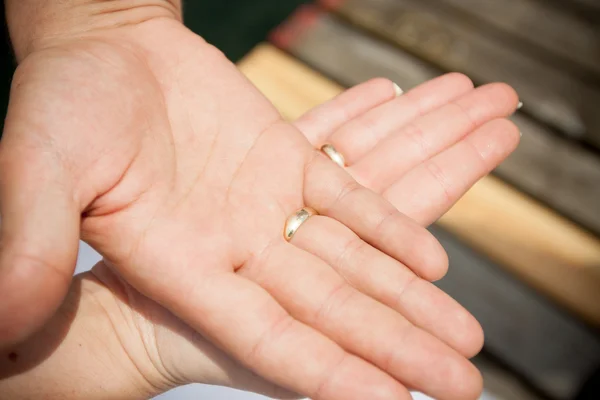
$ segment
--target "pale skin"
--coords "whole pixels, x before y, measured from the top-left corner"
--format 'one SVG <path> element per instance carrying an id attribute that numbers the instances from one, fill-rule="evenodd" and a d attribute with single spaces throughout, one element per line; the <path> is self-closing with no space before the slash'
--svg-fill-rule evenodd
<path id="1" fill-rule="evenodd" d="M 148 398 L 178 385 L 194 382 L 228 386 L 258 392 L 274 398 L 294 398 L 294 394 L 260 378 L 241 366 L 158 304 L 141 295 L 100 262 L 91 273 L 80 275 L 72 286 L 67 300 L 49 324 L 30 340 L 11 350 L 18 360 L 0 359 L 0 391 L 13 399 L 38 397 L 43 394 L 47 398 L 125 399 Z M 412 117 L 409 112 L 398 119 L 421 124 L 422 118 L 432 118 L 447 106 L 442 104 L 452 98 L 461 102 L 478 98 L 480 102 L 472 102 L 465 110 L 470 113 L 481 112 L 482 118 L 476 129 L 457 129 L 452 137 L 440 144 L 442 151 L 430 153 L 423 162 L 415 161 L 409 163 L 406 172 L 400 174 L 394 184 L 398 191 L 413 191 L 416 196 L 429 199 L 426 207 L 412 202 L 404 196 L 395 197 L 394 205 L 425 225 L 436 219 L 473 183 L 501 161 L 516 145 L 518 136 L 492 115 L 503 112 L 496 101 L 487 101 L 502 95 L 507 88 L 501 85 L 491 85 L 472 92 L 470 81 L 459 75 L 449 75 L 411 90 L 401 99 L 391 99 L 390 84 L 383 80 L 374 80 L 352 89 L 333 101 L 312 111 L 296 122 L 309 138 L 333 138 L 332 132 L 339 136 L 337 144 L 342 145 L 349 138 L 364 134 L 360 120 L 390 107 L 412 109 L 417 104 L 427 105 L 423 117 Z M 440 306 L 444 306 L 435 318 L 448 319 L 445 306 L 452 312 L 458 311 L 446 297 L 419 300 L 425 308 L 422 317 L 426 318 Z M 429 173 L 428 163 L 438 163 L 447 172 L 449 197 L 440 189 L 437 177 Z M 386 137 L 385 131 L 405 133 L 394 118 L 372 133 Z M 321 122 L 324 116 L 344 115 L 352 120 L 335 129 L 342 119 L 333 118 L 332 125 Z M 418 155 L 406 149 L 397 148 L 397 155 L 402 158 L 418 160 Z M 442 121 L 428 129 L 424 134 L 439 136 L 444 125 Z M 459 118 L 459 112 L 449 114 L 450 120 Z M 459 162 L 465 163 L 465 168 L 452 169 Z M 353 168 L 358 174 L 362 169 L 357 162 Z M 492 152 L 484 152 L 485 148 L 494 148 Z M 376 150 L 366 151 L 365 157 Z"/>
<path id="2" fill-rule="evenodd" d="M 276 384 L 303 395 L 321 399 L 408 399 L 408 386 L 442 399 L 476 398 L 481 389 L 480 376 L 467 359 L 479 350 L 482 340 L 480 328 L 468 313 L 428 282 L 444 275 L 447 260 L 438 243 L 405 214 L 424 226 L 435 220 L 472 184 L 508 154 L 518 142 L 518 129 L 502 118 L 513 112 L 519 99 L 506 85 L 493 85 L 475 90 L 463 76 L 451 75 L 394 99 L 390 81 L 372 81 L 291 125 L 283 122 L 272 107 L 223 56 L 177 22 L 177 8 L 166 2 L 104 14 L 119 19 L 118 27 L 102 25 L 104 16 L 95 20 L 103 28 L 57 34 L 46 40 L 16 39 L 17 53 L 23 60 L 16 77 L 2 147 L 2 247 L 0 270 L 0 291 L 9 295 L 0 308 L 0 341 L 10 343 L 26 337 L 58 307 L 69 284 L 79 235 L 99 249 L 127 284 L 156 301 L 145 300 L 189 334 L 195 329 L 244 366 Z M 144 354 L 168 353 L 173 363 L 146 373 L 152 360 L 131 363 L 153 390 L 191 381 L 244 386 L 206 372 L 194 370 L 207 353 L 189 351 L 190 343 L 175 333 L 161 348 Z M 289 245 L 280 236 L 284 217 L 305 204 L 325 215 L 309 219 Z M 98 294 L 91 297 L 115 301 L 107 267 L 99 266 L 95 277 L 84 278 Z M 333 143 L 346 157 L 350 165 L 345 172 L 313 149 L 325 141 Z M 353 183 L 350 174 L 390 202 Z M 151 15 L 160 8 L 159 18 L 137 18 L 145 10 Z M 136 353 L 128 347 L 120 355 Z M 38 224 L 47 220 L 47 231 Z M 142 326 L 154 326 L 142 318 Z"/>

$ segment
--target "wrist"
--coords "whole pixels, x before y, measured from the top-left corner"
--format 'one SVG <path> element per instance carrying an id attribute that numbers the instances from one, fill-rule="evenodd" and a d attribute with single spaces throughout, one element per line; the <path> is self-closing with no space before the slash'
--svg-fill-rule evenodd
<path id="1" fill-rule="evenodd" d="M 7 21 L 14 50 L 19 62 L 31 53 L 39 49 L 50 47 L 54 44 L 82 37 L 125 26 L 139 24 L 152 19 L 161 18 L 171 18 L 182 21 L 181 0 L 120 0 L 116 1 L 96 0 L 5 0 Z"/>
<path id="2" fill-rule="evenodd" d="M 87 273 L 74 280 L 67 298 L 57 313 L 42 330 L 20 345 L 0 352 L 0 392 L 15 400 L 35 398 L 56 399 L 76 399 L 85 398 L 90 400 L 123 399 L 147 399 L 169 390 L 176 385 L 164 378 L 151 361 L 143 345 L 140 345 L 140 333 L 132 323 L 130 313 L 120 305 L 122 300 L 91 274 Z"/>

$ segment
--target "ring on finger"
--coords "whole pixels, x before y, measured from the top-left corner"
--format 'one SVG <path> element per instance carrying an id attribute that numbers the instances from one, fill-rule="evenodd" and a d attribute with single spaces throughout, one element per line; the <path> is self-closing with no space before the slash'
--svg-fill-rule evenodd
<path id="1" fill-rule="evenodd" d="M 344 156 L 341 153 L 337 151 L 333 145 L 330 144 L 326 144 L 321 147 L 321 151 L 326 155 L 334 162 L 338 165 L 344 169 L 346 165 Z"/>
<path id="2" fill-rule="evenodd" d="M 300 227 L 306 221 L 311 217 L 318 214 L 315 210 L 309 207 L 305 207 L 297 211 L 287 218 L 284 228 L 284 238 L 289 242 Z"/>

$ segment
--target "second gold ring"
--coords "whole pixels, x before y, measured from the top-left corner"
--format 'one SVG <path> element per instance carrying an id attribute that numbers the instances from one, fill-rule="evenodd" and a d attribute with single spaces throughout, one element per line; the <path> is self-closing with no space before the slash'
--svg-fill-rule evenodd
<path id="1" fill-rule="evenodd" d="M 321 151 L 326 155 L 334 162 L 340 166 L 340 167 L 345 168 L 346 165 L 344 156 L 341 153 L 337 151 L 333 145 L 329 144 L 326 144 L 321 147 Z"/>

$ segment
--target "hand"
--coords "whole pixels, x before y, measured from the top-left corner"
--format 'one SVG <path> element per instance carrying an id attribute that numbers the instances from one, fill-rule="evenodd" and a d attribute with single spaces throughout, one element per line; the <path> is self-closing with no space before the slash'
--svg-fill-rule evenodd
<path id="1" fill-rule="evenodd" d="M 287 216 L 304 205 L 313 207 L 323 214 L 305 232 L 333 230 L 338 234 L 327 257 L 337 258 L 341 245 L 356 234 L 392 257 L 388 262 L 405 271 L 407 265 L 424 276 L 436 276 L 447 261 L 444 251 L 431 235 L 374 194 L 356 184 L 348 174 L 314 149 L 295 127 L 287 123 L 222 54 L 174 20 L 161 18 L 134 25 L 89 33 L 56 42 L 30 55 L 20 66 L 15 79 L 2 150 L 2 291 L 6 297 L 1 314 L 4 336 L 14 335 L 27 323 L 44 321 L 66 292 L 72 271 L 79 233 L 101 253 L 135 289 L 151 297 L 258 374 L 294 391 L 323 399 L 384 398 L 409 396 L 404 385 L 464 398 L 479 390 L 478 371 L 461 355 L 407 321 L 404 317 L 355 290 L 325 260 L 282 240 L 282 227 Z M 422 354 L 435 355 L 427 374 L 415 374 L 413 358 L 423 360 Z M 401 346 L 414 348 L 413 357 L 395 356 Z M 396 341 L 382 347 L 382 337 L 396 337 Z M 402 343 L 396 332 L 406 332 Z"/>
<path id="2" fill-rule="evenodd" d="M 283 386 L 315 398 L 332 399 L 408 397 L 405 385 L 448 398 L 470 398 L 480 387 L 478 372 L 466 359 L 395 312 L 352 288 L 325 260 L 340 258 L 345 243 L 356 234 L 378 248 L 363 246 L 399 271 L 408 271 L 405 264 L 424 276 L 438 276 L 447 261 L 441 245 L 427 232 L 371 192 L 357 185 L 345 171 L 317 152 L 294 126 L 284 123 L 275 110 L 223 55 L 174 20 L 157 18 L 141 24 L 91 33 L 73 40 L 65 40 L 29 56 L 19 67 L 11 100 L 2 152 L 3 218 L 2 291 L 9 299 L 3 306 L 4 336 L 32 321 L 43 321 L 62 300 L 72 273 L 79 233 L 114 265 L 127 282 L 162 305 L 255 372 Z M 283 221 L 293 212 L 306 204 L 324 215 L 305 228 L 306 234 L 331 231 L 328 254 L 316 256 L 282 240 Z M 416 362 L 427 362 L 426 373 L 414 373 Z M 382 346 L 388 336 L 397 339 Z"/>
<path id="3" fill-rule="evenodd" d="M 517 100 L 514 90 L 503 84 L 492 84 L 473 90 L 473 84 L 463 75 L 449 74 L 413 89 L 400 98 L 394 99 L 391 82 L 380 78 L 348 90 L 332 101 L 311 111 L 295 123 L 316 146 L 334 140 L 337 147 L 362 153 L 363 163 L 355 162 L 348 169 L 359 176 L 365 171 L 379 171 L 381 179 L 389 179 L 390 184 L 379 188 L 400 211 L 426 225 L 437 219 L 478 180 L 494 168 L 515 149 L 520 137 L 517 127 L 504 118 L 514 112 Z M 293 394 L 254 375 L 211 346 L 205 339 L 175 320 L 164 309 L 157 311 L 149 300 L 129 294 L 128 299 L 134 299 L 134 315 L 158 316 L 159 321 L 141 317 L 139 331 L 154 332 L 159 341 L 150 340 L 150 354 L 161 354 L 163 371 L 178 371 L 161 380 L 177 380 L 184 383 L 196 382 L 221 385 L 258 392 L 273 398 L 293 398 Z M 398 311 L 418 326 L 434 334 L 465 355 L 474 355 L 479 351 L 483 339 L 481 332 L 468 313 L 451 298 L 428 283 L 410 274 L 398 279 L 369 280 L 370 275 L 387 277 L 398 275 L 396 271 L 385 269 L 386 263 L 372 262 L 369 276 L 357 265 L 339 265 L 340 273 L 349 272 L 345 277 L 367 293 Z M 404 127 L 422 127 L 423 139 L 436 146 L 423 153 L 401 141 L 402 137 L 410 142 L 413 129 Z M 93 271 L 109 287 L 122 284 L 101 262 Z M 404 165 L 386 165 L 377 153 L 388 150 Z M 350 147 L 366 137 L 377 137 L 373 146 Z M 366 130 L 364 120 L 380 120 L 373 116 L 392 116 Z M 433 174 L 429 165 L 437 165 L 445 178 L 443 182 L 439 181 L 440 174 Z M 357 260 L 368 259 L 369 254 L 361 254 Z M 303 240 L 309 247 L 313 241 Z"/>
<path id="4" fill-rule="evenodd" d="M 78 277 L 78 284 L 72 286 L 70 299 L 44 331 L 14 351 L 27 359 L 32 359 L 26 354 L 41 343 L 48 343 L 48 337 L 61 337 L 64 330 L 70 330 L 59 349 L 38 369 L 38 380 L 57 382 L 61 389 L 82 373 L 79 367 L 72 371 L 64 371 L 64 365 L 73 365 L 72 358 L 63 355 L 70 352 L 90 360 L 93 365 L 84 369 L 95 376 L 84 381 L 98 398 L 112 398 L 104 392 L 106 383 L 96 390 L 93 385 L 98 380 L 112 382 L 111 388 L 121 395 L 134 381 L 138 390 L 148 390 L 140 396 L 147 397 L 177 385 L 193 382 L 223 385 L 254 391 L 276 398 L 289 398 L 295 395 L 256 376 L 220 351 L 165 309 L 139 293 L 100 262 L 92 272 Z M 384 110 L 391 111 L 395 118 L 374 127 L 369 135 L 382 138 L 389 132 L 398 131 L 393 135 L 404 136 L 401 126 L 420 126 L 427 121 L 433 122 L 446 111 L 445 118 L 423 130 L 424 135 L 435 135 L 437 129 L 443 127 L 451 133 L 437 151 L 425 156 L 424 164 L 445 160 L 452 166 L 458 163 L 473 164 L 471 168 L 445 169 L 447 182 L 460 182 L 459 186 L 451 187 L 449 193 L 456 196 L 499 163 L 515 147 L 519 137 L 515 126 L 496 118 L 513 112 L 513 91 L 504 85 L 491 85 L 475 90 L 464 76 L 451 74 L 420 86 L 398 99 L 392 99 L 390 81 L 374 80 L 347 91 L 335 100 L 312 111 L 295 123 L 310 138 L 336 136 L 338 132 L 346 132 L 336 145 L 344 147 L 344 139 L 365 136 L 360 120 Z M 427 283 L 415 278 L 414 305 L 410 302 L 411 294 L 397 297 L 403 300 L 389 305 L 417 320 L 419 325 L 438 332 L 440 337 L 462 350 L 475 352 L 481 342 L 480 331 L 459 321 L 469 321 L 468 314 L 451 299 L 436 290 L 427 293 Z M 408 215 L 424 222 L 437 218 L 457 197 L 439 196 L 437 179 L 416 161 L 395 178 L 399 194 L 414 189 L 414 195 L 430 204 L 430 210 L 402 205 L 403 196 L 392 197 L 391 201 L 405 207 Z M 415 156 L 409 146 L 396 144 L 395 152 L 399 160 L 408 160 Z M 376 150 L 366 151 L 364 169 L 382 168 L 379 157 L 370 157 Z M 381 299 L 385 301 L 385 295 L 406 285 L 382 282 Z M 450 121 L 460 121 L 463 112 L 477 116 L 473 126 L 464 123 L 453 125 Z M 96 368 L 101 364 L 111 377 L 102 380 Z M 410 116 L 416 104 L 422 104 L 422 116 Z M 7 380 L 0 388 L 11 394 L 11 381 Z M 413 186 L 407 176 L 413 176 L 423 185 Z M 69 311 L 74 308 L 79 317 L 69 317 Z M 59 383 L 66 373 L 70 378 L 63 384 Z M 38 359 L 51 350 L 38 351 Z M 113 354 L 107 361 L 101 356 L 106 353 Z M 144 387 L 143 382 L 150 382 L 150 388 Z M 12 383 L 16 398 L 19 392 Z M 0 360 L 0 371 L 6 370 Z M 473 152 L 478 147 L 486 152 Z M 77 334 L 84 326 L 85 334 Z M 52 397 L 52 393 L 45 390 L 45 395 Z M 102 352 L 93 350 L 101 346 Z"/>

